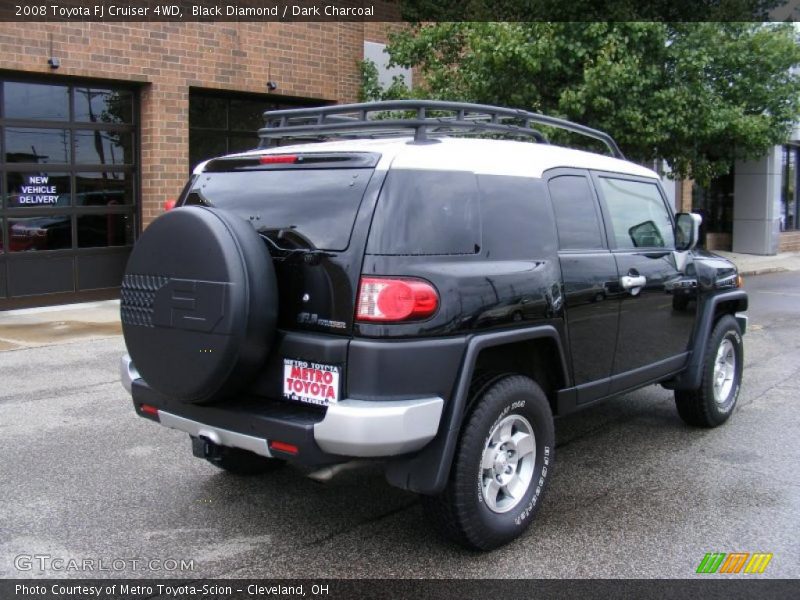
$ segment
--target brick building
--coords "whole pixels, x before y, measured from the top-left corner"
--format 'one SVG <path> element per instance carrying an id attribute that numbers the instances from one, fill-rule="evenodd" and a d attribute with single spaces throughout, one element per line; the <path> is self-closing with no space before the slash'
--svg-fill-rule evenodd
<path id="1" fill-rule="evenodd" d="M 385 24 L 353 22 L 305 23 L 230 22 L 226 23 L 102 23 L 0 23 L 0 188 L 0 309 L 113 296 L 134 237 L 163 210 L 164 201 L 178 195 L 192 166 L 208 156 L 255 147 L 263 109 L 356 101 L 360 79 L 357 63 L 364 58 L 365 41 L 371 52 L 384 40 Z"/>

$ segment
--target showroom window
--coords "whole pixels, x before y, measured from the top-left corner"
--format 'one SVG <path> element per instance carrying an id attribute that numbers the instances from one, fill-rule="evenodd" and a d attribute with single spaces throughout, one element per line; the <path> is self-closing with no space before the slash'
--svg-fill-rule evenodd
<path id="1" fill-rule="evenodd" d="M 800 230 L 800 223 L 798 217 L 800 213 L 800 196 L 798 192 L 798 181 L 800 181 L 800 171 L 798 167 L 800 147 L 788 145 L 783 147 L 782 158 L 781 210 L 781 231 L 791 231 Z"/>
<path id="2" fill-rule="evenodd" d="M 137 217 L 136 140 L 136 94 L 133 88 L 103 83 L 0 79 L 0 248 L 0 308 L 19 303 L 21 298 L 28 298 L 27 304 L 36 304 L 36 297 L 52 294 L 80 294 L 103 289 L 111 290 L 118 287 L 126 259 L 135 237 Z"/>
<path id="3" fill-rule="evenodd" d="M 694 182 L 692 190 L 692 211 L 700 214 L 703 218 L 702 228 L 704 232 L 717 233 L 733 233 L 733 206 L 735 173 L 732 167 L 728 173 L 713 179 L 704 188 Z"/>
<path id="4" fill-rule="evenodd" d="M 244 151 L 257 147 L 259 142 L 257 132 L 263 125 L 263 111 L 284 108 L 297 108 L 305 106 L 318 106 L 327 102 L 309 99 L 293 99 L 268 96 L 229 94 L 197 90 L 190 93 L 189 108 L 189 127 L 190 171 L 199 163 L 206 159 L 225 154 Z"/>

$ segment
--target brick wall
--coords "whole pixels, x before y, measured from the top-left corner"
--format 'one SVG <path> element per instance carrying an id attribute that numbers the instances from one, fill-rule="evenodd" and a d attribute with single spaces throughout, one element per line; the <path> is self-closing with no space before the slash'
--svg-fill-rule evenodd
<path id="1" fill-rule="evenodd" d="M 784 232 L 780 234 L 778 252 L 800 252 L 800 230 L 795 232 Z"/>
<path id="2" fill-rule="evenodd" d="M 21 25 L 3 21 L 0 25 L 0 69 L 60 76 L 76 76 L 141 83 L 141 146 L 142 214 L 145 225 L 161 212 L 163 201 L 178 194 L 184 184 L 188 168 L 188 103 L 190 86 L 264 94 L 269 78 L 279 83 L 275 95 L 299 96 L 337 102 L 355 102 L 360 81 L 356 64 L 363 56 L 364 23 L 358 23 L 118 23 L 28 23 Z M 56 72 L 46 65 L 51 53 L 62 61 Z"/>

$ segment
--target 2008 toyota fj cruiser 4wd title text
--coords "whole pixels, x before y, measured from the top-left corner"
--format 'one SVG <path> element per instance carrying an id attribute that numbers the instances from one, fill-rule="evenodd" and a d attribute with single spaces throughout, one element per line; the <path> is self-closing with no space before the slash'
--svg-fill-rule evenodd
<path id="1" fill-rule="evenodd" d="M 733 263 L 695 249 L 700 217 L 689 214 L 672 215 L 656 173 L 625 160 L 613 140 L 604 133 L 558 119 L 497 107 L 428 101 L 401 101 L 267 112 L 260 150 L 210 160 L 197 167 L 177 205 L 146 228 L 130 256 L 122 287 L 121 318 L 129 355 L 122 359 L 122 379 L 140 416 L 189 433 L 195 454 L 232 473 L 264 472 L 287 461 L 320 468 L 366 457 L 383 459 L 389 483 L 422 494 L 435 524 L 456 541 L 473 548 L 492 549 L 520 535 L 532 520 L 552 473 L 555 455 L 553 418 L 613 395 L 656 383 L 674 390 L 678 414 L 690 425 L 713 427 L 726 421 L 736 404 L 742 376 L 747 297 Z M 548 145 L 535 123 L 583 134 L 606 144 L 614 157 Z M 532 136 L 537 143 L 487 138 Z M 268 147 L 278 140 L 296 145 Z"/>

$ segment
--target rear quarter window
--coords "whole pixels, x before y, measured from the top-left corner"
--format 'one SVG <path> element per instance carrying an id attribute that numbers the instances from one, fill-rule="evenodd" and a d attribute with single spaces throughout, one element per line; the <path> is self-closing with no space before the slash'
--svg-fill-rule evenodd
<path id="1" fill-rule="evenodd" d="M 383 186 L 374 215 L 367 252 L 376 255 L 446 255 L 475 254 L 481 251 L 481 221 L 479 192 L 475 174 L 470 172 L 433 170 L 399 169 L 389 171 Z"/>
<path id="2" fill-rule="evenodd" d="M 524 260 L 553 254 L 556 249 L 556 236 L 552 213 L 548 205 L 543 180 L 535 178 L 480 174 L 478 178 L 482 199 L 482 242 L 487 258 L 501 260 Z"/>

